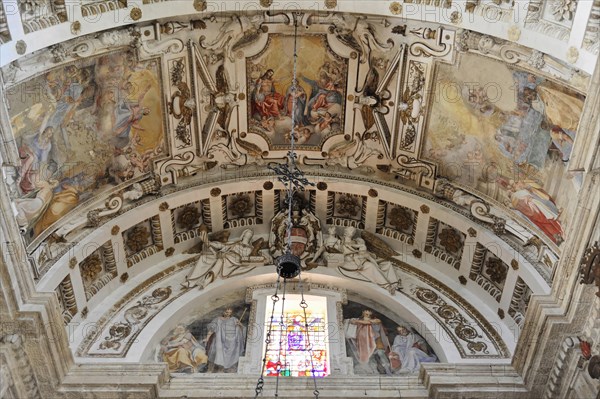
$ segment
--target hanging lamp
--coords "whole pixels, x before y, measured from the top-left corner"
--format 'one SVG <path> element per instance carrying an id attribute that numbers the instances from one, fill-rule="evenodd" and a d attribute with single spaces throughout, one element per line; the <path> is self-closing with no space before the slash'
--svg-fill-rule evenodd
<path id="1" fill-rule="evenodd" d="M 305 178 L 303 173 L 296 165 L 295 140 L 297 99 L 296 94 L 298 89 L 297 76 L 297 40 L 299 13 L 293 13 L 294 25 L 294 37 L 292 94 L 293 99 L 292 103 L 290 145 L 287 155 L 287 163 L 267 166 L 276 174 L 279 181 L 286 185 L 287 197 L 287 223 L 285 252 L 275 260 L 277 276 L 275 292 L 271 297 L 272 307 L 269 324 L 265 338 L 265 348 L 262 361 L 261 373 L 257 381 L 254 398 L 262 397 L 267 359 L 267 355 L 271 341 L 276 304 L 280 299 L 282 303 L 279 321 L 280 326 L 278 359 L 276 363 L 276 373 L 275 397 L 279 397 L 279 379 L 282 368 L 281 355 L 283 344 L 283 334 L 286 330 L 285 321 L 286 321 L 285 312 L 286 288 L 288 280 L 298 277 L 298 287 L 301 297 L 300 306 L 303 312 L 305 332 L 305 349 L 308 353 L 310 359 L 312 380 L 314 385 L 313 396 L 318 399 L 319 395 L 316 378 L 307 314 L 308 305 L 304 297 L 304 292 L 301 274 L 301 259 L 292 253 L 292 208 L 294 194 L 300 191 L 304 191 L 307 185 L 315 186 Z M 278 296 L 281 288 L 281 298 Z"/>

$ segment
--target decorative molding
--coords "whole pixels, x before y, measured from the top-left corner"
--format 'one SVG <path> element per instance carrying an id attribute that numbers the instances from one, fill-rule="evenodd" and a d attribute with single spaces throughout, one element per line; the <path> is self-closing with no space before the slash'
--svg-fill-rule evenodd
<path id="1" fill-rule="evenodd" d="M 600 241 L 595 241 L 586 249 L 579 266 L 579 271 L 581 279 L 580 284 L 594 284 L 598 289 L 596 295 L 600 297 Z"/>

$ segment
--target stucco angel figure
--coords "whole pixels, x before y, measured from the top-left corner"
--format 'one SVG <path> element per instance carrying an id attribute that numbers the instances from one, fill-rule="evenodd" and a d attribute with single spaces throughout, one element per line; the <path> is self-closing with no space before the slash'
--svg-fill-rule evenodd
<path id="1" fill-rule="evenodd" d="M 309 269 L 317 266 L 313 262 L 315 258 L 313 256 L 322 245 L 322 235 L 320 222 L 314 214 L 305 206 L 303 198 L 295 194 L 292 200 L 291 237 L 291 245 L 290 252 L 300 258 L 302 262 L 303 268 Z M 270 251 L 273 256 L 279 256 L 286 252 L 289 221 L 288 220 L 288 208 L 286 206 L 274 216 L 272 220 L 269 242 Z M 306 262 L 310 257 L 312 261 Z"/>
<path id="2" fill-rule="evenodd" d="M 252 242 L 253 232 L 250 228 L 243 231 L 240 238 L 236 240 L 224 242 L 218 241 L 209 241 L 207 229 L 200 229 L 200 236 L 203 243 L 202 248 L 202 252 L 190 274 L 186 276 L 184 286 L 189 288 L 197 286 L 201 290 L 220 276 L 223 279 L 247 273 L 254 269 L 256 265 L 248 261 L 251 256 L 260 256 L 260 252 L 263 240 L 261 239 Z"/>
<path id="3" fill-rule="evenodd" d="M 363 231 L 360 237 L 354 238 L 356 232 L 356 228 L 349 226 L 344 229 L 343 235 L 333 247 L 325 247 L 326 253 L 335 253 L 340 252 L 343 256 L 343 263 L 338 266 L 338 271 L 346 277 L 356 280 L 375 283 L 381 287 L 387 289 L 393 296 L 397 290 L 401 288 L 401 280 L 397 274 L 393 264 L 388 260 L 377 258 L 389 258 L 397 254 L 388 245 L 373 234 Z"/>

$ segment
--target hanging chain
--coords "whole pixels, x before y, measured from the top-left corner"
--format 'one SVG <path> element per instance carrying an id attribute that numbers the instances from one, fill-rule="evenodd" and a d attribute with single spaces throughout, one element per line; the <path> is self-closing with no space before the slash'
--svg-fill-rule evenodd
<path id="1" fill-rule="evenodd" d="M 268 330 L 265 339 L 265 348 L 264 355 L 262 361 L 262 365 L 261 372 L 256 384 L 254 399 L 258 399 L 258 396 L 262 394 L 264 385 L 264 375 L 266 367 L 267 355 L 269 349 L 269 345 L 271 341 L 272 328 L 274 315 L 276 304 L 279 300 L 278 293 L 281 279 L 279 275 L 278 276 L 276 283 L 275 293 L 271 296 L 272 304 L 272 309 L 269 324 Z"/>
<path id="2" fill-rule="evenodd" d="M 306 343 L 305 347 L 309 354 L 311 365 L 311 373 L 314 386 L 313 396 L 318 399 L 320 393 L 317 386 L 317 381 L 315 373 L 312 344 L 310 340 L 309 327 L 306 310 L 308 305 L 304 297 L 304 289 L 302 280 L 301 271 L 298 276 L 299 280 L 298 287 L 300 291 L 301 297 L 300 306 L 303 310 L 304 319 L 304 323 L 306 331 Z"/>
<path id="3" fill-rule="evenodd" d="M 297 102 L 297 36 L 298 22 L 297 15 L 294 15 L 294 39 L 293 62 L 292 96 L 292 110 L 291 121 L 292 123 L 290 137 L 290 149 L 288 153 L 288 157 L 289 171 L 291 176 L 297 175 L 296 165 L 295 142 L 295 121 Z M 291 178 L 288 182 L 288 215 L 287 238 L 287 245 L 286 252 L 291 253 L 292 237 L 292 212 L 294 188 L 297 184 Z"/>
<path id="4" fill-rule="evenodd" d="M 295 140 L 295 131 L 298 83 L 297 78 L 297 34 L 299 13 L 294 13 L 294 38 L 292 94 L 292 107 L 290 141 L 290 149 L 287 154 L 288 160 L 287 164 L 283 165 L 278 164 L 268 165 L 268 168 L 278 175 L 278 180 L 287 186 L 287 202 L 288 212 L 286 238 L 286 253 L 291 253 L 292 245 L 292 231 L 293 223 L 292 219 L 293 195 L 298 190 L 303 191 L 306 185 L 316 185 L 308 181 L 301 170 L 296 167 Z M 279 298 L 278 293 L 281 278 L 278 271 L 278 275 L 275 294 L 271 298 L 273 303 L 268 330 L 265 341 L 266 345 L 262 365 L 261 373 L 258 379 L 255 391 L 255 399 L 262 395 L 264 384 L 264 375 L 266 367 L 267 355 L 271 338 L 275 308 Z M 308 305 L 305 300 L 300 268 L 298 277 L 301 296 L 300 306 L 303 310 L 306 333 L 306 348 L 309 352 L 311 364 L 311 372 L 314 385 L 313 395 L 317 399 L 319 398 L 319 391 L 317 387 L 312 346 L 310 341 L 308 320 L 306 310 Z M 283 336 L 286 331 L 285 317 L 285 296 L 287 279 L 284 277 L 283 281 L 281 318 L 279 322 L 280 326 L 278 360 L 276 366 L 276 380 L 275 397 L 278 397 L 279 379 L 282 368 L 281 355 L 283 343 Z M 287 348 L 284 353 L 284 362 L 287 362 Z"/>

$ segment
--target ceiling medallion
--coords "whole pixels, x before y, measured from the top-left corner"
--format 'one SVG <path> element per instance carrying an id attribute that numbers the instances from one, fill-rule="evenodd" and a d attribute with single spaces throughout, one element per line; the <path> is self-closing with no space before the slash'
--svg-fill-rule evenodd
<path id="1" fill-rule="evenodd" d="M 201 12 L 206 10 L 207 8 L 207 4 L 205 0 L 194 0 L 193 6 L 195 10 Z"/>
<path id="2" fill-rule="evenodd" d="M 332 9 L 336 7 L 337 5 L 337 0 L 325 0 L 324 4 L 326 9 Z"/>
<path id="3" fill-rule="evenodd" d="M 138 21 L 142 16 L 142 11 L 140 8 L 136 7 L 134 7 L 130 12 L 130 16 L 133 21 Z"/>
<path id="4" fill-rule="evenodd" d="M 278 293 L 282 287 L 280 328 L 283 330 L 287 329 L 284 305 L 285 305 L 286 286 L 288 279 L 298 278 L 298 287 L 301 297 L 300 306 L 303 311 L 303 322 L 306 329 L 305 344 L 305 349 L 310 357 L 312 378 L 314 386 L 313 394 L 315 398 L 319 398 L 311 343 L 309 333 L 309 328 L 306 309 L 308 305 L 304 297 L 304 292 L 301 275 L 301 258 L 294 253 L 293 230 L 297 230 L 299 221 L 294 215 L 296 213 L 294 197 L 298 193 L 305 190 L 306 185 L 314 186 L 315 184 L 308 181 L 304 174 L 296 165 L 297 156 L 294 149 L 297 132 L 296 119 L 297 95 L 292 95 L 292 116 L 289 147 L 286 164 L 271 163 L 267 167 L 275 173 L 279 181 L 286 186 L 287 196 L 287 226 L 285 234 L 286 241 L 283 254 L 275 260 L 277 276 L 275 293 L 271 296 L 272 306 L 270 321 L 265 339 L 265 350 L 263 358 L 261 372 L 255 388 L 255 399 L 262 395 L 264 384 L 264 376 L 267 369 L 267 356 L 270 344 L 277 344 L 271 342 L 271 336 L 276 305 L 280 299 Z M 293 13 L 294 25 L 293 71 L 291 93 L 298 92 L 297 69 L 298 60 L 297 49 L 298 25 L 301 13 Z M 276 364 L 276 376 L 275 397 L 278 397 L 279 377 L 288 375 L 285 366 L 285 360 L 280 357 L 289 343 L 279 340 L 279 347 L 275 349 L 279 355 Z"/>
<path id="5" fill-rule="evenodd" d="M 25 42 L 26 41 L 20 40 L 16 42 L 15 47 L 16 51 L 18 55 L 22 55 L 25 54 L 27 47 L 27 46 Z"/>
<path id="6" fill-rule="evenodd" d="M 70 29 L 72 34 L 74 35 L 78 35 L 80 33 L 81 29 L 81 23 L 78 21 L 74 21 L 71 25 Z"/>
<path id="7" fill-rule="evenodd" d="M 402 5 L 398 2 L 392 2 L 389 7 L 390 12 L 394 15 L 398 15 L 402 13 Z"/>

